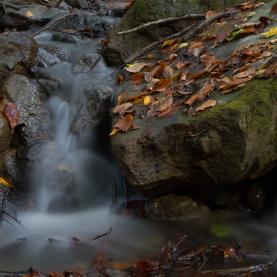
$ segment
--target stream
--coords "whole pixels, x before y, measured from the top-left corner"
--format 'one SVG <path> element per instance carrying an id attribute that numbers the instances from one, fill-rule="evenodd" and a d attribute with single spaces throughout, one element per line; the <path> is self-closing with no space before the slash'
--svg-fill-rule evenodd
<path id="1" fill-rule="evenodd" d="M 52 131 L 48 139 L 38 143 L 39 162 L 34 163 L 31 172 L 31 188 L 26 201 L 18 213 L 17 218 L 21 224 L 10 221 L 14 224 L 3 223 L 0 229 L 0 271 L 21 271 L 31 267 L 42 272 L 74 270 L 89 270 L 96 254 L 103 250 L 109 258 L 117 260 L 135 260 L 159 254 L 163 245 L 170 239 L 174 239 L 187 234 L 189 239 L 187 243 L 191 246 L 202 244 L 208 245 L 217 244 L 231 245 L 241 240 L 251 250 L 259 249 L 269 251 L 273 258 L 276 254 L 276 226 L 272 224 L 260 224 L 247 215 L 226 217 L 226 213 L 212 215 L 204 223 L 197 220 L 179 223 L 154 221 L 121 215 L 114 211 L 124 207 L 124 177 L 109 149 L 109 115 L 103 115 L 90 131 L 86 126 L 86 121 L 78 122 L 84 108 L 92 97 L 91 92 L 100 92 L 100 102 L 103 95 L 108 111 L 113 97 L 115 85 L 115 69 L 108 67 L 98 53 L 101 46 L 101 38 L 92 39 L 76 37 L 72 40 L 54 38 L 58 34 L 48 31 L 44 31 L 35 37 L 40 47 L 40 61 L 34 71 L 44 77 L 42 84 L 50 95 L 46 105 L 50 115 L 50 121 L 43 124 Z M 47 50 L 52 48 L 60 51 L 65 58 L 61 61 Z M 249 260 L 250 263 L 264 262 L 264 255 Z M 112 201 L 116 189 L 116 204 Z M 141 196 L 134 194 L 135 198 Z"/>

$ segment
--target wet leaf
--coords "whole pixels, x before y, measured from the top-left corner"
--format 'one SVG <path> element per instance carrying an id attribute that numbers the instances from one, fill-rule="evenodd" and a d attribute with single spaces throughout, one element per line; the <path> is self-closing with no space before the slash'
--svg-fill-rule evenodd
<path id="1" fill-rule="evenodd" d="M 161 92 L 166 90 L 169 85 L 171 84 L 172 80 L 170 79 L 161 79 L 156 85 L 153 89 L 153 91 Z"/>
<path id="2" fill-rule="evenodd" d="M 131 129 L 135 129 L 139 128 L 134 124 L 134 118 L 132 114 L 126 114 L 125 116 L 121 116 L 117 122 L 113 127 L 113 129 L 117 129 L 121 131 L 126 132 L 130 130 Z M 112 131 L 112 133 L 115 133 L 115 131 Z"/>
<path id="3" fill-rule="evenodd" d="M 131 73 L 135 73 L 139 72 L 145 67 L 149 65 L 149 63 L 146 63 L 142 62 L 140 63 L 136 63 L 127 65 L 127 67 L 125 67 L 125 70 Z"/>
<path id="4" fill-rule="evenodd" d="M 224 258 L 226 259 L 230 258 L 234 259 L 232 258 L 237 258 L 237 254 L 235 249 L 231 247 L 227 247 L 229 248 L 224 249 Z"/>
<path id="5" fill-rule="evenodd" d="M 277 27 L 274 27 L 268 30 L 268 31 L 263 33 L 262 35 L 267 38 L 277 35 Z"/>
<path id="6" fill-rule="evenodd" d="M 206 20 L 208 20 L 212 18 L 218 14 L 219 13 L 215 11 L 211 11 L 211 10 L 207 12 L 205 16 Z"/>
<path id="7" fill-rule="evenodd" d="M 10 127 L 13 129 L 18 125 L 19 121 L 19 116 L 20 118 L 19 112 L 15 103 L 11 102 L 4 105 L 3 109 L 3 113 L 8 120 L 10 124 Z"/>
<path id="8" fill-rule="evenodd" d="M 204 43 L 200 41 L 199 42 L 195 42 L 191 44 L 188 50 L 188 52 L 190 55 L 194 55 L 195 57 L 199 57 L 204 48 Z"/>
<path id="9" fill-rule="evenodd" d="M 276 3 L 272 6 L 271 13 L 277 13 L 277 3 Z"/>
<path id="10" fill-rule="evenodd" d="M 118 84 L 121 84 L 124 80 L 124 79 L 123 75 L 119 74 L 116 76 L 116 80 Z"/>
<path id="11" fill-rule="evenodd" d="M 30 10 L 29 9 L 26 13 L 26 16 L 29 17 L 33 17 L 34 15 L 32 11 Z"/>
<path id="12" fill-rule="evenodd" d="M 249 77 L 253 77 L 254 76 L 256 72 L 255 68 L 250 68 L 250 69 L 243 71 L 234 75 L 233 78 L 238 79 Z"/>
<path id="13" fill-rule="evenodd" d="M 148 95 L 149 96 L 145 96 L 144 99 L 144 105 L 147 106 L 153 103 L 153 97 L 152 97 Z"/>
<path id="14" fill-rule="evenodd" d="M 190 97 L 185 103 L 186 104 L 191 106 L 195 101 L 201 100 L 203 99 L 211 93 L 209 92 L 212 92 L 214 88 L 214 86 L 213 82 L 209 81 L 207 81 L 198 92 Z"/>
<path id="15" fill-rule="evenodd" d="M 211 99 L 209 100 L 208 100 L 201 105 L 196 108 L 196 112 L 202 111 L 208 108 L 215 106 L 217 104 L 217 100 L 213 100 Z"/>
<path id="16" fill-rule="evenodd" d="M 135 85 L 138 85 L 142 83 L 145 79 L 145 73 L 143 72 L 139 72 L 134 74 L 131 76 L 132 83 Z"/>
<path id="17" fill-rule="evenodd" d="M 129 111 L 130 113 L 129 109 L 133 106 L 133 103 L 129 102 L 126 103 L 118 105 L 117 106 L 113 108 L 112 112 L 115 113 L 122 115 L 128 112 Z"/>
<path id="18" fill-rule="evenodd" d="M 0 185 L 11 188 L 12 187 L 14 186 L 8 181 L 2 177 L 0 177 Z"/>
<path id="19" fill-rule="evenodd" d="M 184 43 L 180 43 L 178 46 L 178 48 L 183 48 L 188 47 L 188 43 L 186 42 L 182 42 Z"/>

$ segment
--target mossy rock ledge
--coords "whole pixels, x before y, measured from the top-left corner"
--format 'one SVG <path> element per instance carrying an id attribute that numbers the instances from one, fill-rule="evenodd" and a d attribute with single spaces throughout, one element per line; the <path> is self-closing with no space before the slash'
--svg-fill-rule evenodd
<path id="1" fill-rule="evenodd" d="M 222 10 L 228 7 L 233 6 L 239 3 L 246 2 L 243 0 L 136 0 L 126 14 L 122 19 L 117 27 L 110 34 L 110 42 L 108 46 L 103 49 L 103 54 L 108 64 L 113 65 L 118 65 L 122 64 L 124 59 L 146 46 L 152 42 L 178 31 L 194 23 L 194 20 L 188 20 L 181 22 L 151 27 L 141 31 L 122 36 L 115 34 L 119 31 L 127 30 L 141 25 L 141 24 L 160 19 L 170 17 L 196 13 L 203 13 L 209 10 Z"/>
<path id="2" fill-rule="evenodd" d="M 113 151 L 125 170 L 128 182 L 146 196 L 155 197 L 169 193 L 182 193 L 195 196 L 207 201 L 213 201 L 222 193 L 237 191 L 245 183 L 268 172 L 274 165 L 277 159 L 277 80 L 262 79 L 249 82 L 245 86 L 230 94 L 221 96 L 218 105 L 202 112 L 195 116 L 190 116 L 181 111 L 168 118 L 135 119 L 135 124 L 141 127 L 139 129 L 115 135 L 112 139 Z"/>

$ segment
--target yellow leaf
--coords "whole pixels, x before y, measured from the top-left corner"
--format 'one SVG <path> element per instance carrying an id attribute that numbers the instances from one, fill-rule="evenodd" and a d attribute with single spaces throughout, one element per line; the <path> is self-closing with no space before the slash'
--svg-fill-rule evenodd
<path id="1" fill-rule="evenodd" d="M 26 12 L 26 16 L 29 17 L 33 17 L 34 15 L 32 11 L 29 10 Z"/>
<path id="2" fill-rule="evenodd" d="M 270 29 L 266 32 L 265 32 L 261 34 L 267 38 L 277 35 L 277 27 L 274 27 Z"/>
<path id="3" fill-rule="evenodd" d="M 13 187 L 13 185 L 4 179 L 5 178 L 0 177 L 0 185 L 2 185 L 6 187 Z"/>
<path id="4" fill-rule="evenodd" d="M 109 136 L 113 136 L 117 134 L 119 131 L 119 129 L 113 129 L 109 135 Z"/>
<path id="5" fill-rule="evenodd" d="M 178 48 L 179 47 L 180 48 L 184 48 L 188 46 L 188 43 L 184 43 L 186 42 L 179 44 Z"/>
<path id="6" fill-rule="evenodd" d="M 145 106 L 150 105 L 153 101 L 153 97 L 152 97 L 148 95 L 149 96 L 145 96 L 144 99 L 144 104 Z"/>

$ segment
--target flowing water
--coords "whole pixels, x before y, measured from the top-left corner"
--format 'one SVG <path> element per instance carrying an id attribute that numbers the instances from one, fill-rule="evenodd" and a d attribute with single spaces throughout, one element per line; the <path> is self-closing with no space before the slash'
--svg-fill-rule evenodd
<path id="1" fill-rule="evenodd" d="M 10 226 L 5 223 L 0 230 L 0 270 L 17 271 L 24 270 L 30 267 L 43 271 L 59 271 L 73 269 L 88 269 L 97 251 L 107 251 L 108 256 L 120 259 L 131 259 L 159 249 L 161 244 L 161 238 L 149 225 L 134 219 L 121 217 L 113 214 L 111 207 L 112 191 L 112 183 L 118 187 L 117 191 L 120 192 L 122 181 L 121 173 L 109 154 L 103 155 L 99 149 L 104 147 L 108 149 L 108 145 L 99 145 L 99 134 L 94 132 L 83 134 L 74 134 L 71 130 L 72 126 L 82 107 L 88 100 L 85 93 L 85 87 L 92 82 L 96 85 L 100 83 L 113 87 L 114 82 L 113 70 L 106 67 L 101 59 L 91 73 L 77 73 L 72 69 L 75 62 L 82 54 L 95 54 L 101 41 L 81 40 L 77 43 L 71 43 L 53 42 L 51 33 L 44 32 L 36 38 L 40 46 L 54 46 L 62 49 L 70 57 L 69 61 L 58 63 L 44 69 L 44 73 L 59 81 L 61 85 L 52 94 L 47 104 L 51 115 L 50 126 L 53 131 L 51 139 L 40 144 L 40 153 L 41 159 L 33 167 L 31 172 L 32 190 L 31 198 L 33 202 L 32 207 L 19 212 L 18 219 L 23 225 Z M 96 236 L 107 232 L 112 229 L 110 235 L 97 240 L 91 240 Z"/>

